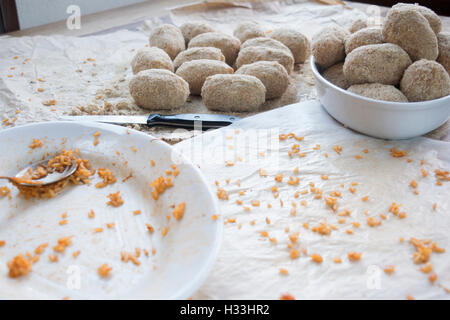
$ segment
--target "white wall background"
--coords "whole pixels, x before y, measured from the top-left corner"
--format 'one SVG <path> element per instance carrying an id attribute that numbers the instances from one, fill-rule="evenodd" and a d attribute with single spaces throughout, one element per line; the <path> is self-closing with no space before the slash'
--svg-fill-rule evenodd
<path id="1" fill-rule="evenodd" d="M 69 15 L 66 12 L 68 6 L 73 5 L 78 5 L 81 10 L 81 21 L 83 16 L 97 12 L 142 2 L 147 1 L 147 0 L 16 0 L 20 27 L 22 29 L 33 27 L 50 23 L 67 19 Z M 158 1 L 156 0 L 148 0 L 150 1 Z"/>

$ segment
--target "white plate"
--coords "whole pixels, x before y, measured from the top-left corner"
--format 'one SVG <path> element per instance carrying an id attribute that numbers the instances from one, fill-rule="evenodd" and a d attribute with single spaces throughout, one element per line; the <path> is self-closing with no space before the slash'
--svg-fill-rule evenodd
<path id="1" fill-rule="evenodd" d="M 442 98 L 429 101 L 419 102 L 409 102 L 405 103 L 384 101 L 372 99 L 355 94 L 336 86 L 327 80 L 321 75 L 316 66 L 313 57 L 311 57 L 311 68 L 316 79 L 316 86 L 319 99 L 321 103 L 328 113 L 334 118 L 345 125 L 357 131 L 377 138 L 388 139 L 407 139 L 423 135 L 441 126 L 448 118 L 450 114 L 450 95 Z"/>
<path id="2" fill-rule="evenodd" d="M 90 160 L 94 168 L 106 167 L 113 170 L 117 178 L 117 182 L 102 189 L 93 187 L 99 178 L 95 176 L 90 185 L 70 186 L 54 199 L 28 201 L 17 197 L 17 190 L 10 185 L 12 199 L 0 198 L 0 240 L 6 240 L 6 245 L 0 248 L 0 298 L 13 299 L 61 299 L 67 297 L 74 299 L 186 299 L 197 290 L 207 275 L 216 259 L 221 239 L 223 224 L 221 219 L 214 221 L 211 216 L 218 213 L 216 196 L 211 192 L 199 170 L 179 155 L 168 145 L 140 132 L 113 125 L 66 122 L 51 122 L 28 125 L 0 131 L 0 175 L 13 175 L 30 162 L 40 159 L 47 153 L 54 154 L 63 148 L 72 149 L 79 148 L 82 157 Z M 33 264 L 33 271 L 26 276 L 13 279 L 8 276 L 7 262 L 19 253 L 32 252 L 42 243 L 49 244 L 37 263 Z M 150 182 L 166 172 L 174 162 L 181 172 L 174 178 L 174 187 L 166 190 L 157 201 L 152 200 Z M 54 264 L 49 261 L 48 255 L 53 253 L 58 238 L 73 236 L 73 242 Z M 142 252 L 139 266 L 121 261 L 121 251 L 134 252 L 135 248 L 146 249 L 151 253 L 148 258 Z M 186 205 L 184 217 L 179 221 L 166 218 L 174 210 L 170 207 L 185 201 Z M 108 194 L 119 191 L 126 203 L 116 208 L 106 205 Z M 97 268 L 105 263 L 112 267 L 111 276 L 105 279 L 98 277 Z M 32 150 L 28 147 L 35 137 L 44 142 L 43 147 Z M 93 133 L 100 130 L 99 145 L 93 146 Z M 58 225 L 65 211 L 68 216 L 66 225 Z M 148 232 L 145 223 L 149 223 L 156 229 L 152 235 Z M 161 234 L 163 226 L 169 227 L 169 232 L 164 238 Z M 88 211 L 95 210 L 95 219 L 88 218 Z M 126 182 L 121 181 L 131 173 L 135 176 Z M 105 225 L 114 221 L 115 227 L 109 230 Z M 77 258 L 73 258 L 72 253 L 78 250 L 82 251 Z M 94 233 L 94 228 L 105 228 L 102 233 Z M 142 210 L 140 215 L 133 215 L 134 210 Z M 156 248 L 156 255 L 151 254 L 152 248 Z M 0 186 L 8 185 L 0 179 Z M 155 167 L 151 165 L 150 159 L 155 161 Z"/>

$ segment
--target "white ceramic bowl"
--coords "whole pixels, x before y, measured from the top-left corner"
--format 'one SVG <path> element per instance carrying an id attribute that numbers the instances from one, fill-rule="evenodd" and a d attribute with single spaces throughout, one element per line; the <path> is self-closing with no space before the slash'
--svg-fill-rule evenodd
<path id="1" fill-rule="evenodd" d="M 434 100 L 422 102 L 411 102 L 405 103 L 382 101 L 364 97 L 350 92 L 336 86 L 327 80 L 322 76 L 317 68 L 313 57 L 311 57 L 311 68 L 316 79 L 316 86 L 319 99 L 322 105 L 331 116 L 348 127 L 359 132 L 378 138 L 387 139 L 406 139 L 416 137 L 427 133 L 441 126 L 448 118 L 450 114 L 450 96 Z"/>
<path id="2" fill-rule="evenodd" d="M 8 185 L 11 190 L 12 199 L 0 198 L 0 240 L 6 240 L 6 244 L 0 248 L 0 298 L 15 299 L 61 299 L 66 296 L 72 299 L 187 299 L 201 286 L 215 262 L 221 242 L 223 224 L 221 217 L 213 222 L 212 215 L 218 213 L 217 197 L 211 190 L 199 169 L 168 145 L 147 134 L 119 126 L 93 123 L 59 122 L 47 122 L 0 130 L 0 174 L 12 175 L 32 161 L 40 159 L 48 153 L 53 154 L 64 148 L 79 149 L 82 157 L 89 159 L 94 168 L 106 167 L 112 169 L 118 182 L 101 189 L 94 188 L 99 179 L 95 174 L 91 184 L 69 187 L 53 199 L 28 201 L 17 196 L 17 190 L 5 181 L 0 180 L 0 186 Z M 48 247 L 28 275 L 16 279 L 8 278 L 7 262 L 19 253 L 32 252 L 42 243 L 49 243 Z M 171 164 L 176 164 L 180 174 L 173 178 L 174 186 L 166 191 L 155 201 L 151 196 L 150 182 L 171 169 Z M 48 257 L 58 239 L 66 236 L 73 236 L 71 245 L 59 256 L 57 264 L 50 262 Z M 155 254 L 141 255 L 139 266 L 121 261 L 121 251 L 134 252 L 136 247 L 150 251 L 155 248 Z M 118 209 L 107 206 L 107 195 L 118 190 L 125 201 Z M 179 220 L 166 218 L 173 210 L 173 205 L 183 202 L 187 203 L 183 218 Z M 105 262 L 112 267 L 111 277 L 105 279 L 98 277 L 97 268 Z M 43 147 L 32 150 L 28 147 L 34 137 L 43 141 Z M 63 212 L 68 214 L 66 225 L 58 225 Z M 95 146 L 93 134 L 100 131 L 99 144 Z M 155 228 L 151 235 L 146 226 L 147 222 Z M 105 228 L 100 234 L 92 231 L 100 226 Z M 170 228 L 166 236 L 162 235 L 163 226 Z M 90 219 L 87 213 L 92 209 L 96 216 Z M 80 249 L 80 255 L 75 259 L 71 254 Z M 114 223 L 113 229 L 106 228 L 106 223 Z M 137 209 L 143 211 L 138 216 L 132 213 Z M 124 182 L 132 171 L 133 176 Z"/>

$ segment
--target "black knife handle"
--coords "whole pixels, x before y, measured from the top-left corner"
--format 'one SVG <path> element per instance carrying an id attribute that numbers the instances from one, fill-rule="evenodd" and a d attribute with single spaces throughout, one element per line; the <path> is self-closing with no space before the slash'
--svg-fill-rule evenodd
<path id="1" fill-rule="evenodd" d="M 187 114 L 169 115 L 151 114 L 147 120 L 147 126 L 153 126 L 160 125 L 180 128 L 193 129 L 203 130 L 214 129 L 230 125 L 234 122 L 241 119 L 239 117 L 231 116 L 220 115 L 204 114 Z"/>

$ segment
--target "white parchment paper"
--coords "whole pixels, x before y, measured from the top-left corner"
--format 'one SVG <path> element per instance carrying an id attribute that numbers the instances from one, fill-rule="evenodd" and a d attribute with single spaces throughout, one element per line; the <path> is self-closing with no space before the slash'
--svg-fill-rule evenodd
<path id="1" fill-rule="evenodd" d="M 418 299 L 430 298 L 449 299 L 445 289 L 450 287 L 450 253 L 432 253 L 430 261 L 438 277 L 435 283 L 431 284 L 427 275 L 418 269 L 422 266 L 413 263 L 412 256 L 415 250 L 409 242 L 410 237 L 434 240 L 439 247 L 450 248 L 449 228 L 450 224 L 450 185 L 445 181 L 442 186 L 437 186 L 434 169 L 448 170 L 450 166 L 450 143 L 421 138 L 400 142 L 384 141 L 363 136 L 341 126 L 324 111 L 318 102 L 303 102 L 274 110 L 245 119 L 230 127 L 211 132 L 177 144 L 176 148 L 198 164 L 214 189 L 222 188 L 228 192 L 230 200 L 219 200 L 224 219 L 236 219 L 226 223 L 222 248 L 214 270 L 202 288 L 194 297 L 202 299 L 276 299 L 288 292 L 298 299 L 404 299 L 408 295 Z M 293 249 L 306 249 L 307 253 L 294 260 L 290 259 L 289 235 L 299 232 L 299 238 Z M 324 200 L 333 191 L 339 191 L 343 194 L 338 199 L 338 208 L 336 212 L 327 207 Z M 317 200 L 311 192 L 294 198 L 296 191 L 309 190 L 310 181 L 323 190 L 323 197 Z M 336 226 L 330 235 L 321 235 L 310 230 L 323 221 Z M 388 211 L 392 202 L 399 204 L 406 217 L 402 220 Z M 304 141 L 289 139 L 279 142 L 278 133 L 287 134 L 291 132 L 304 137 Z M 407 157 L 393 158 L 389 150 L 393 147 L 407 151 Z M 305 157 L 288 156 L 293 144 L 298 144 Z M 363 253 L 360 262 L 350 262 L 346 256 L 350 252 Z M 323 256 L 322 264 L 313 263 L 309 256 L 314 253 Z M 367 223 L 368 216 L 382 222 L 380 226 L 370 227 Z M 352 212 L 341 224 L 338 213 L 347 209 Z M 287 183 L 289 176 L 301 178 L 299 185 L 293 186 Z M 395 272 L 389 276 L 382 270 L 389 265 L 395 266 Z M 418 183 L 417 196 L 409 185 L 413 179 Z M 273 243 L 266 237 L 261 236 L 260 231 L 265 231 L 278 242 Z M 279 196 L 276 200 L 271 190 L 273 186 L 278 186 Z M 283 173 L 283 183 L 275 182 L 274 176 Z M 354 194 L 349 191 L 352 182 L 358 183 Z M 280 275 L 279 268 L 288 269 L 289 275 Z M 259 169 L 267 170 L 267 177 L 260 177 Z M 343 147 L 340 155 L 334 150 L 334 146 Z M 291 215 L 293 201 L 296 207 L 295 217 Z M 341 258 L 343 263 L 335 264 L 332 258 Z M 250 203 L 259 199 L 260 204 L 257 208 Z M 225 161 L 234 161 L 234 166 L 226 166 Z M 360 228 L 353 227 L 352 222 L 360 222 Z M 428 175 L 423 177 L 420 169 L 426 170 Z M 302 223 L 308 223 L 311 229 L 305 229 Z M 353 234 L 346 234 L 347 229 L 354 230 Z M 380 214 L 386 215 L 386 220 L 380 219 Z M 244 204 L 238 205 L 235 200 L 241 200 Z M 307 202 L 306 206 L 300 205 L 303 200 Z M 328 180 L 322 180 L 323 175 L 328 176 Z M 368 201 L 362 201 L 368 195 Z"/>

